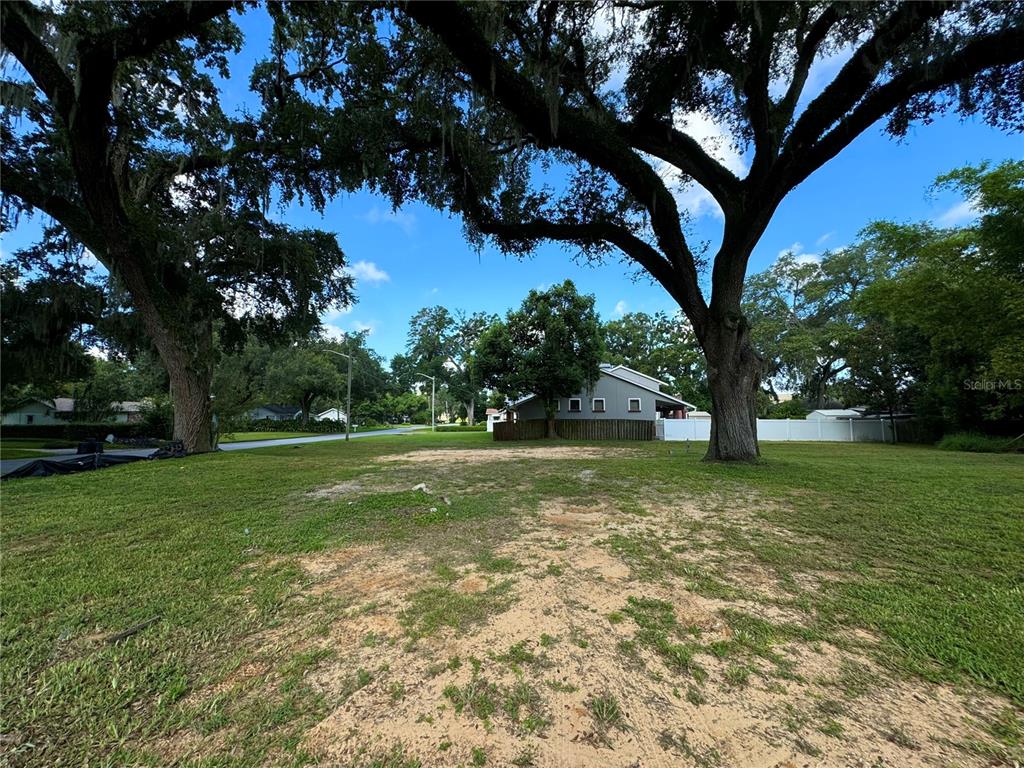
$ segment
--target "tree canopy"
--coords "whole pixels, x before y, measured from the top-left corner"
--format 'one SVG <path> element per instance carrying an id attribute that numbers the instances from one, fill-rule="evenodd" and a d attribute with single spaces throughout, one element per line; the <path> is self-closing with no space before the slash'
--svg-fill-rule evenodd
<path id="1" fill-rule="evenodd" d="M 270 195 L 283 181 L 278 168 L 262 161 L 275 137 L 261 136 L 249 115 L 230 119 L 221 108 L 217 79 L 227 77 L 227 60 L 242 44 L 241 32 L 227 14 L 234 5 L 223 2 L 83 3 L 57 8 L 13 0 L 2 4 L 2 43 L 18 65 L 6 64 L 1 90 L 3 228 L 9 229 L 19 214 L 38 211 L 54 219 L 36 253 L 50 259 L 67 258 L 69 241 L 80 263 L 89 253 L 104 268 L 116 290 L 126 293 L 132 315 L 168 369 L 175 402 L 175 432 L 191 450 L 208 450 L 214 323 L 224 339 L 240 342 L 247 331 L 270 335 L 308 332 L 328 306 L 351 302 L 351 278 L 341 270 L 345 260 L 333 234 L 278 224 L 266 216 Z"/>
<path id="2" fill-rule="evenodd" d="M 594 296 L 578 295 L 573 282 L 567 281 L 543 291 L 532 289 L 518 310 L 508 312 L 503 321 L 494 322 L 482 336 L 477 347 L 477 363 L 483 383 L 513 398 L 530 393 L 536 395 L 544 404 L 548 419 L 548 436 L 553 437 L 554 400 L 590 389 L 600 376 L 603 348 L 600 326 L 594 307 Z"/>
<path id="3" fill-rule="evenodd" d="M 754 409 L 761 368 L 740 303 L 749 256 L 785 195 L 879 120 L 893 136 L 906 136 L 910 125 L 951 109 L 1009 130 L 1020 130 L 1023 28 L 1020 4 L 859 2 L 855 3 L 389 3 L 375 7 L 301 6 L 276 26 L 283 50 L 264 68 L 265 117 L 274 127 L 303 115 L 306 140 L 316 144 L 315 166 L 342 184 L 359 173 L 398 205 L 412 199 L 459 213 L 477 243 L 487 238 L 508 254 L 529 255 L 542 240 L 561 241 L 587 261 L 621 254 L 663 286 L 684 311 L 707 358 L 714 424 L 708 458 L 751 460 L 757 453 Z M 674 193 L 691 182 L 700 186 L 725 215 L 721 246 L 710 257 L 687 241 L 685 216 Z M 731 166 L 695 138 L 694 124 L 708 119 L 730 133 L 746 169 Z M 820 91 L 807 90 L 815 65 L 830 56 L 845 62 Z M 701 292 L 701 272 L 709 271 L 710 295 Z M 310 194 L 324 187 L 317 176 Z"/>

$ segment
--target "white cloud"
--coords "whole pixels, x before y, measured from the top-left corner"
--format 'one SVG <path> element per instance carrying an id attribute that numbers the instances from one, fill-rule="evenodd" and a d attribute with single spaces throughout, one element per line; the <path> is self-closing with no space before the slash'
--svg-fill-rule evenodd
<path id="1" fill-rule="evenodd" d="M 974 201 L 961 201 L 938 216 L 934 219 L 934 223 L 941 227 L 953 227 L 973 220 L 977 218 L 979 213 Z"/>
<path id="2" fill-rule="evenodd" d="M 796 263 L 802 265 L 812 263 L 820 263 L 820 254 L 814 253 L 804 253 L 804 246 L 800 241 L 796 241 L 790 247 L 783 249 L 778 252 L 777 257 L 780 259 L 787 255 L 791 255 L 795 257 Z"/>
<path id="3" fill-rule="evenodd" d="M 355 321 L 353 324 L 353 329 L 357 332 L 361 332 L 365 331 L 371 335 L 376 331 L 378 324 L 373 320 L 367 322 L 359 321 Z"/>
<path id="4" fill-rule="evenodd" d="M 815 245 L 819 247 L 821 246 L 835 235 L 835 231 L 830 231 L 820 236 L 815 242 Z"/>
<path id="5" fill-rule="evenodd" d="M 344 268 L 346 273 L 353 276 L 357 282 L 376 283 L 391 281 L 388 273 L 379 267 L 372 261 L 360 260 Z"/>
<path id="6" fill-rule="evenodd" d="M 777 257 L 780 258 L 788 254 L 798 255 L 802 253 L 805 248 L 801 242 L 797 241 L 787 248 L 783 249 L 778 252 Z"/>
<path id="7" fill-rule="evenodd" d="M 323 332 L 326 338 L 333 341 L 345 341 L 347 334 L 345 330 L 339 326 L 334 324 L 324 323 L 322 326 Z"/>
<path id="8" fill-rule="evenodd" d="M 370 224 L 392 223 L 400 227 L 406 235 L 411 235 L 415 227 L 416 221 L 415 215 L 409 212 L 400 210 L 391 210 L 385 209 L 379 206 L 374 206 L 365 214 L 361 217 Z"/>
<path id="9" fill-rule="evenodd" d="M 615 305 L 613 312 L 614 315 L 620 317 L 624 315 L 628 310 L 628 303 L 624 300 L 619 300 Z"/>

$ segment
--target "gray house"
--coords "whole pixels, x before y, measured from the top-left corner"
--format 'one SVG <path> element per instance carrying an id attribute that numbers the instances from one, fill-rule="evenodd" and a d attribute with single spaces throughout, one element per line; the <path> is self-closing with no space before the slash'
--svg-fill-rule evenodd
<path id="1" fill-rule="evenodd" d="M 687 411 L 696 410 L 695 406 L 663 391 L 664 382 L 625 366 L 602 363 L 600 377 L 591 391 L 557 400 L 555 419 L 562 420 L 588 419 L 592 420 L 611 419 L 620 419 L 653 421 L 663 417 L 678 417 Z M 513 404 L 519 420 L 545 419 L 545 405 L 536 395 L 527 395 Z"/>

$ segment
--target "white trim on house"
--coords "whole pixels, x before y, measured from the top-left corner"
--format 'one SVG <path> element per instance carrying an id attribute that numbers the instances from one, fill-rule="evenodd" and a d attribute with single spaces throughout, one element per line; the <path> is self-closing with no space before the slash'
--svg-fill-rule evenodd
<path id="1" fill-rule="evenodd" d="M 598 398 L 592 398 L 591 407 L 591 411 L 595 413 L 602 413 L 606 412 L 606 398 L 602 397 Z M 596 404 L 599 400 L 601 402 L 601 406 L 599 409 Z"/>
<path id="2" fill-rule="evenodd" d="M 638 397 L 628 397 L 627 400 L 627 412 L 642 412 L 642 399 Z M 633 409 L 632 404 L 634 401 L 637 402 L 637 407 Z"/>
<path id="3" fill-rule="evenodd" d="M 576 397 L 568 398 L 568 412 L 573 413 L 582 413 L 582 398 Z M 574 400 L 577 404 L 577 408 L 573 408 L 573 404 Z"/>
<path id="4" fill-rule="evenodd" d="M 618 364 L 607 367 L 602 367 L 602 371 L 607 372 L 611 372 L 619 370 L 625 370 L 644 378 L 660 386 L 667 386 L 667 382 L 665 382 L 649 375 L 631 368 L 623 364 Z"/>

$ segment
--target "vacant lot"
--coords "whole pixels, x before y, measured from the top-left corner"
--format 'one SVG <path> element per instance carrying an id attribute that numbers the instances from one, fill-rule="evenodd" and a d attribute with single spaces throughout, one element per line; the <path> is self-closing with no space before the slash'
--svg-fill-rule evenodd
<path id="1" fill-rule="evenodd" d="M 3 485 L 2 745 L 10 765 L 111 764 L 421 766 L 991 766 L 1021 761 L 1024 721 L 1024 461 L 1018 456 L 953 454 L 923 448 L 862 445 L 766 445 L 766 464 L 752 467 L 703 466 L 700 448 L 676 444 L 493 444 L 485 433 L 374 438 L 137 464 L 93 474 L 11 482 Z"/>

